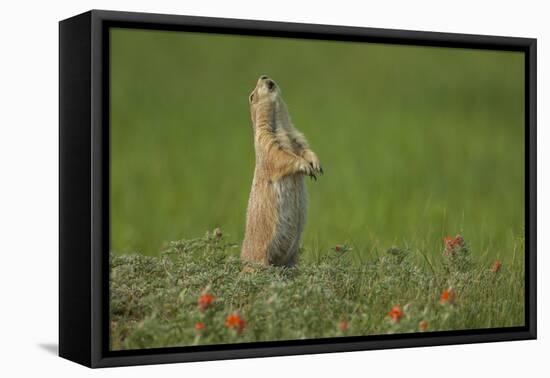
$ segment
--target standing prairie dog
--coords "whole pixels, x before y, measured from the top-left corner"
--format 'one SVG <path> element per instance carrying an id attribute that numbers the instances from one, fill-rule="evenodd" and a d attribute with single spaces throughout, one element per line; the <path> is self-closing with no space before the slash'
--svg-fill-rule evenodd
<path id="1" fill-rule="evenodd" d="M 316 175 L 323 173 L 318 157 L 311 151 L 305 138 L 292 124 L 279 87 L 274 81 L 266 76 L 261 76 L 249 98 L 249 102 L 254 135 L 255 155 L 256 162 L 252 186 L 248 204 L 245 235 L 241 255 L 242 261 L 261 263 L 265 265 L 292 266 L 296 264 L 301 236 L 305 226 L 307 209 L 307 194 L 304 181 L 304 174 L 316 179 Z"/>

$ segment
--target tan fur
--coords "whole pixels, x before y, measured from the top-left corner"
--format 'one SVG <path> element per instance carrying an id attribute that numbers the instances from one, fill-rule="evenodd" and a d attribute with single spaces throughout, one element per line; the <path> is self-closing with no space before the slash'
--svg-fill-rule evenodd
<path id="1" fill-rule="evenodd" d="M 301 236 L 305 226 L 307 209 L 307 195 L 304 180 L 304 174 L 314 178 L 323 172 L 316 154 L 310 150 L 305 137 L 293 126 L 279 88 L 273 80 L 262 75 L 249 99 L 254 136 L 256 163 L 252 186 L 248 204 L 245 235 L 241 257 L 244 261 L 261 263 L 265 265 L 292 266 L 296 263 Z"/>

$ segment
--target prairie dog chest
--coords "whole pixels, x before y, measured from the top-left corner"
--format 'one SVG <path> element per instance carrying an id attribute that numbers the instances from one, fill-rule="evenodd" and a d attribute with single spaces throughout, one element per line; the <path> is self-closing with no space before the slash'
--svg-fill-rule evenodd
<path id="1" fill-rule="evenodd" d="M 277 212 L 274 234 L 268 252 L 268 260 L 270 264 L 279 265 L 286 265 L 290 261 L 295 261 L 298 251 L 300 240 L 305 224 L 307 213 L 307 200 L 304 181 L 302 175 L 288 175 L 272 184 L 274 203 Z"/>
<path id="2" fill-rule="evenodd" d="M 297 231 L 301 223 L 305 217 L 307 206 L 307 194 L 305 188 L 305 183 L 302 175 L 288 175 L 273 183 L 274 197 L 278 215 L 278 232 L 288 233 L 292 234 Z"/>

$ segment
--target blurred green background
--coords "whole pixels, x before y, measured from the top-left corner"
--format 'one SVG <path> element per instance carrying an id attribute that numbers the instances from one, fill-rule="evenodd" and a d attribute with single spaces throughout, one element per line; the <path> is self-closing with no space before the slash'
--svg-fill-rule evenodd
<path id="1" fill-rule="evenodd" d="M 252 131 L 247 99 L 260 75 L 267 74 L 279 83 L 295 126 L 304 133 L 327 171 L 317 182 L 307 182 L 310 201 L 308 220 L 304 237 L 305 259 L 337 244 L 347 243 L 365 255 L 393 245 L 408 246 L 439 254 L 442 236 L 462 233 L 476 255 L 506 260 L 515 254 L 514 241 L 524 233 L 524 58 L 522 53 L 476 50 L 237 36 L 128 29 L 111 29 L 111 251 L 117 254 L 130 252 L 157 255 L 166 241 L 197 237 L 218 225 L 235 243 L 243 239 L 247 203 L 254 167 Z"/>

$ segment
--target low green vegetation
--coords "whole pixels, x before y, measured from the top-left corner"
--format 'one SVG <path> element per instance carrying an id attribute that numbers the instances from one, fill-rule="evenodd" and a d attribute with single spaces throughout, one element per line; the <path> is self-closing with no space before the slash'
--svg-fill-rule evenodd
<path id="1" fill-rule="evenodd" d="M 449 238 L 443 243 L 440 238 L 437 251 L 427 251 L 410 246 L 389 248 L 382 250 L 358 251 L 347 245 L 336 245 L 332 248 L 307 254 L 308 258 L 292 269 L 255 266 L 245 268 L 238 257 L 239 245 L 229 242 L 218 230 L 201 238 L 168 243 L 160 255 L 154 257 L 137 254 L 111 256 L 110 342 L 112 350 L 316 338 L 343 336 L 520 326 L 524 324 L 524 301 L 523 242 L 521 238 L 514 239 L 513 256 L 507 263 L 485 259 L 460 238 Z"/>

